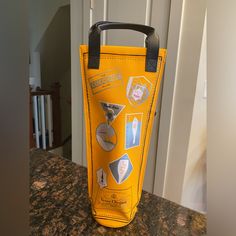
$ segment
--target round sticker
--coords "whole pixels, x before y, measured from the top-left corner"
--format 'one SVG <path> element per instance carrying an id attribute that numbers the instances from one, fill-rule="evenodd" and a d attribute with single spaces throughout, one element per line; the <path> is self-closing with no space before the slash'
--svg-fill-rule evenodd
<path id="1" fill-rule="evenodd" d="M 114 130 L 111 126 L 106 123 L 101 123 L 97 128 L 96 133 L 96 137 L 98 142 L 102 148 L 106 151 L 111 151 L 115 146 L 117 141 L 116 138 L 116 134 Z"/>

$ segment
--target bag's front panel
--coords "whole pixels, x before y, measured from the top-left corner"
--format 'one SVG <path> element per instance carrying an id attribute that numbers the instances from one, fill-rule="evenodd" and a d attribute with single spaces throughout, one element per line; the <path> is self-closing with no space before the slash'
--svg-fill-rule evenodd
<path id="1" fill-rule="evenodd" d="M 131 221 L 136 211 L 136 207 L 140 198 L 147 156 L 148 147 L 155 110 L 156 102 L 162 76 L 165 57 L 165 50 L 160 49 L 157 72 L 145 72 L 144 68 L 145 62 L 145 48 L 138 48 L 107 46 L 101 47 L 100 61 L 100 65 L 99 69 L 87 69 L 88 59 L 88 51 L 87 46 L 81 46 L 81 60 L 83 79 L 83 90 L 85 99 L 86 131 L 89 184 L 89 195 L 92 203 L 93 213 L 96 220 L 107 226 L 117 227 L 125 225 Z"/>

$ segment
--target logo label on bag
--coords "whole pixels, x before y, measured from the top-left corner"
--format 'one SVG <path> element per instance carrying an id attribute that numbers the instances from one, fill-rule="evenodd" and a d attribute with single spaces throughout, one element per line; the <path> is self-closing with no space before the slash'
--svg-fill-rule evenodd
<path id="1" fill-rule="evenodd" d="M 134 77 L 130 77 L 127 86 L 126 91 L 127 97 L 131 105 L 137 105 L 141 104 L 146 101 L 151 92 L 152 87 L 152 83 L 144 76 L 132 76 Z"/>
<path id="2" fill-rule="evenodd" d="M 110 151 L 115 147 L 117 140 L 116 134 L 112 126 L 111 126 L 106 123 L 102 123 L 97 127 L 96 132 L 96 138 L 100 146 L 106 151 Z"/>
<path id="3" fill-rule="evenodd" d="M 108 123 L 109 124 L 113 122 L 124 108 L 125 106 L 126 105 L 114 104 L 106 102 L 100 102 L 101 105 L 105 113 L 105 116 Z"/>
<path id="4" fill-rule="evenodd" d="M 131 192 L 131 188 L 119 190 L 115 189 L 111 189 L 106 188 L 99 190 L 97 194 L 95 204 L 95 208 L 100 209 L 114 210 L 114 209 L 124 212 L 130 212 L 131 206 L 131 201 L 132 197 Z M 111 212 L 108 213 L 110 214 L 115 214 L 115 212 L 113 211 Z"/>
<path id="5" fill-rule="evenodd" d="M 112 175 L 117 183 L 120 184 L 124 182 L 130 175 L 133 169 L 133 167 L 128 155 L 129 154 L 124 154 L 122 157 L 117 160 L 116 160 L 109 164 L 109 167 L 111 171 Z"/>
<path id="6" fill-rule="evenodd" d="M 107 180 L 106 176 L 107 176 L 103 169 L 101 167 L 97 172 L 97 181 L 101 189 L 102 188 L 103 188 L 107 186 Z"/>
<path id="7" fill-rule="evenodd" d="M 122 83 L 122 78 L 121 74 L 117 71 L 108 71 L 94 76 L 89 78 L 89 81 L 92 92 L 94 94 L 101 92 L 104 90 L 114 87 L 120 86 Z"/>
<path id="8" fill-rule="evenodd" d="M 140 144 L 141 133 L 142 123 L 142 118 L 143 114 L 141 113 L 134 113 L 130 114 L 126 114 L 125 131 L 125 149 L 127 149 L 141 145 Z"/>

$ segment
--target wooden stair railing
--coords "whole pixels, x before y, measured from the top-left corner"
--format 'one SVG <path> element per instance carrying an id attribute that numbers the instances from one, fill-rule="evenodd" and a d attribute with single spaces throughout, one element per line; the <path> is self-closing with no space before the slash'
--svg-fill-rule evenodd
<path id="1" fill-rule="evenodd" d="M 37 148 L 50 149 L 60 146 L 61 142 L 61 121 L 60 98 L 60 84 L 57 82 L 52 85 L 50 90 L 44 90 L 37 88 L 36 91 L 30 91 L 30 148 L 37 147 Z"/>

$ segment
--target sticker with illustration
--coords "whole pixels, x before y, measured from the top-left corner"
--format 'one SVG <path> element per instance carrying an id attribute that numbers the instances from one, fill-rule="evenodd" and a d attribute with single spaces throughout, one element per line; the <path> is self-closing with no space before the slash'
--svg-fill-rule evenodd
<path id="1" fill-rule="evenodd" d="M 127 97 L 131 105 L 139 105 L 146 101 L 151 92 L 152 87 L 152 83 L 144 76 L 130 76 L 129 79 L 126 90 Z"/>
<path id="2" fill-rule="evenodd" d="M 122 83 L 122 78 L 121 74 L 117 71 L 108 71 L 91 77 L 89 79 L 90 86 L 93 94 L 96 94 L 110 88 L 120 86 Z"/>
<path id="3" fill-rule="evenodd" d="M 107 180 L 106 176 L 107 176 L 103 169 L 101 167 L 97 172 L 97 181 L 101 189 L 102 188 L 103 188 L 107 186 Z"/>
<path id="4" fill-rule="evenodd" d="M 115 104 L 101 101 L 100 103 L 102 107 L 102 108 L 104 111 L 106 119 L 108 124 L 111 124 L 117 117 L 123 109 L 124 109 L 125 105 Z"/>
<path id="5" fill-rule="evenodd" d="M 110 151 L 115 147 L 117 140 L 116 134 L 112 126 L 111 126 L 106 123 L 102 123 L 97 127 L 96 132 L 96 138 L 101 147 L 106 151 Z"/>
<path id="6" fill-rule="evenodd" d="M 124 154 L 123 156 L 118 159 L 114 161 L 109 164 L 109 167 L 111 171 L 112 175 L 117 183 L 120 184 L 124 182 L 130 175 L 133 169 L 133 167 L 128 155 L 129 154 Z"/>
<path id="7" fill-rule="evenodd" d="M 139 146 L 140 144 L 141 133 L 142 123 L 142 118 L 143 114 L 141 113 L 133 113 L 129 114 L 126 114 L 125 131 L 125 149 L 127 149 Z"/>

